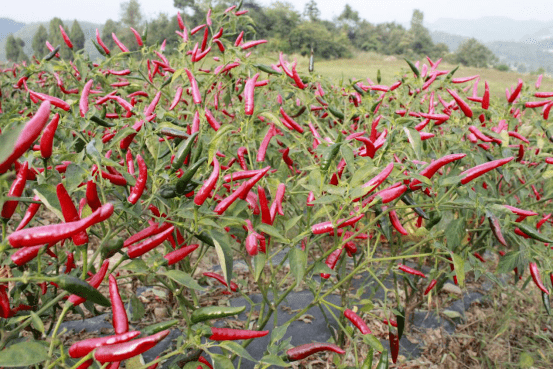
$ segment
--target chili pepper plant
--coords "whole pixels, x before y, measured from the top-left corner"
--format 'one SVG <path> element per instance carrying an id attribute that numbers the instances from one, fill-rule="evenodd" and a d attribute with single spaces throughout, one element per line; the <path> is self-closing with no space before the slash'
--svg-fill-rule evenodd
<path id="1" fill-rule="evenodd" d="M 374 352 L 381 368 L 398 359 L 398 343 L 409 320 L 406 304 L 432 298 L 447 281 L 465 288 L 468 277 L 497 279 L 499 274 L 516 271 L 515 281 L 523 290 L 540 289 L 548 310 L 552 288 L 552 86 L 525 85 L 521 80 L 506 88 L 506 99 L 494 97 L 479 76 L 459 77 L 454 70 L 441 69 L 440 60 L 409 61 L 392 85 L 380 85 L 380 80 L 330 81 L 317 76 L 317 63 L 306 72 L 280 52 L 272 65 L 259 64 L 253 51 L 263 50 L 265 40 L 256 40 L 247 12 L 238 7 L 208 13 L 205 23 L 189 29 L 180 21 L 174 26 L 182 41 L 175 50 L 143 45 L 148 35 L 133 30 L 140 50 L 131 53 L 115 36 L 96 33 L 95 44 L 104 57 L 94 62 L 85 53 L 74 51 L 68 35 L 60 28 L 64 42 L 43 59 L 0 69 L 0 169 L 3 273 L 0 279 L 0 361 L 6 365 L 76 368 L 118 366 L 159 344 L 174 328 L 183 333 L 158 358 L 142 367 L 164 364 L 179 368 L 193 362 L 204 367 L 231 368 L 235 359 L 256 361 L 258 367 L 285 366 L 323 351 L 332 352 L 335 367 L 372 367 Z M 138 329 L 128 318 L 129 293 L 121 293 L 134 284 L 157 285 L 169 293 L 170 320 Z M 84 307 L 94 314 L 110 312 L 114 333 L 64 345 L 61 326 L 70 312 L 82 313 Z M 339 330 L 333 330 L 331 342 L 305 342 L 296 348 L 284 337 L 288 326 L 316 305 Z M 264 329 L 288 296 L 299 285 L 314 294 L 312 301 L 270 332 Z M 220 305 L 204 292 L 206 282 L 220 286 L 231 296 L 242 296 L 260 311 Z M 240 259 L 249 267 L 245 277 L 263 298 L 255 305 L 232 265 Z M 255 339 L 268 335 L 271 341 L 259 361 L 243 350 Z M 382 345 L 367 324 L 384 319 L 389 329 L 390 348 Z M 214 326 L 218 319 L 234 317 L 245 311 L 248 329 Z M 358 298 L 374 286 L 385 289 L 383 302 Z M 57 50 L 71 47 L 74 61 L 58 59 Z M 352 279 L 363 276 L 362 287 L 351 294 Z M 103 42 L 112 37 L 118 46 L 110 51 Z M 275 266 L 270 260 L 280 252 L 286 256 Z M 330 303 L 329 296 L 339 293 L 341 305 Z M 216 260 L 213 271 L 200 268 L 211 260 Z M 224 354 L 214 354 L 211 348 L 219 346 Z"/>

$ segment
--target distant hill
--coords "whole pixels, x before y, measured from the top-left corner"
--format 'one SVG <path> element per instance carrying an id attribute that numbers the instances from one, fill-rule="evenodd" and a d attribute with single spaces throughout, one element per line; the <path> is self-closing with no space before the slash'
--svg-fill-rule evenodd
<path id="1" fill-rule="evenodd" d="M 33 55 L 32 42 L 33 37 L 42 23 L 47 30 L 50 22 L 41 22 L 37 23 L 23 24 L 23 26 L 13 33 L 15 37 L 21 38 L 25 43 L 24 52 L 30 57 Z M 84 21 L 78 21 L 81 27 L 85 36 L 85 49 L 91 57 L 92 61 L 101 56 L 100 55 L 90 40 L 95 39 L 95 31 L 97 27 L 101 31 L 104 25 L 96 24 Z M 5 48 L 5 44 L 7 35 L 0 35 L 0 61 L 6 61 Z M 73 20 L 63 20 L 64 25 L 68 33 L 73 23 Z"/>
<path id="2" fill-rule="evenodd" d="M 553 21 L 548 21 L 526 20 L 522 21 L 518 20 L 514 20 L 506 17 L 492 16 L 471 20 L 463 19 L 441 18 L 433 22 L 424 22 L 424 25 L 431 31 L 438 31 L 466 37 L 475 38 L 483 42 L 506 41 L 521 41 L 522 35 L 531 35 L 537 32 L 547 29 L 552 29 Z M 552 31 L 550 31 L 550 36 L 552 36 Z"/>
<path id="3" fill-rule="evenodd" d="M 15 33 L 26 25 L 25 23 L 19 22 L 6 18 L 0 18 L 0 40 L 5 38 L 6 37 L 11 33 Z"/>

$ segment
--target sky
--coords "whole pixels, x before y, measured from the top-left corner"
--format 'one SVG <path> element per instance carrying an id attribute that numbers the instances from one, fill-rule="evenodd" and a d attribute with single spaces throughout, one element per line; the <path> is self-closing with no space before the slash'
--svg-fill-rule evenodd
<path id="1" fill-rule="evenodd" d="M 534 19 L 544 21 L 553 20 L 553 0 L 532 0 L 528 1 L 514 0 L 461 0 L 457 1 L 419 0 L 316 0 L 323 19 L 331 20 L 342 12 L 347 3 L 355 10 L 358 11 L 361 17 L 374 24 L 387 22 L 408 23 L 415 8 L 424 12 L 424 22 L 433 22 L 440 18 L 475 19 L 485 16 L 503 16 L 518 20 L 527 20 Z M 27 23 L 43 21 L 48 21 L 54 17 L 58 17 L 64 20 L 76 19 L 96 23 L 104 23 L 108 18 L 119 19 L 121 0 L 26 0 L 21 3 L 6 0 L 0 8 L 0 17 L 4 17 Z M 173 0 L 139 0 L 143 14 L 149 19 L 154 18 L 160 13 L 175 14 L 177 10 L 173 6 Z M 305 3 L 309 0 L 295 0 L 291 2 L 299 12 L 303 11 Z M 261 4 L 266 6 L 271 4 L 274 0 L 257 0 Z"/>

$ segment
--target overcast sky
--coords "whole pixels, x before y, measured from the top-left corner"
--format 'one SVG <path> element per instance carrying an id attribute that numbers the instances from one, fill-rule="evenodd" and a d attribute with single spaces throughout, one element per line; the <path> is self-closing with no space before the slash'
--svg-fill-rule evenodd
<path id="1" fill-rule="evenodd" d="M 409 22 L 414 8 L 423 11 L 426 22 L 432 22 L 440 18 L 475 19 L 485 16 L 504 16 L 518 20 L 528 20 L 533 19 L 545 21 L 553 20 L 553 0 L 532 0 L 528 1 L 514 0 L 462 0 L 454 1 L 416 0 L 316 0 L 322 18 L 330 20 L 339 15 L 347 4 L 359 12 L 360 16 L 372 23 L 393 22 L 404 23 Z M 97 23 L 104 23 L 108 18 L 119 19 L 120 5 L 124 0 L 25 0 L 21 2 L 3 0 L 3 4 L 0 8 L 0 17 L 5 17 L 27 23 L 42 21 L 48 21 L 54 17 L 58 17 L 64 20 L 75 19 Z M 148 19 L 155 17 L 160 13 L 175 14 L 176 10 L 173 6 L 173 0 L 139 0 L 143 12 Z M 305 4 L 308 0 L 291 0 L 298 11 L 302 12 Z M 274 0 L 257 0 L 264 5 L 270 5 Z"/>

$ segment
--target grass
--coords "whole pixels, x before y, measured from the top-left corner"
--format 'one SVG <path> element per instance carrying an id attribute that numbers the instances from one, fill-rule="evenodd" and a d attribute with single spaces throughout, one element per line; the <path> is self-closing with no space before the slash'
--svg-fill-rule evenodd
<path id="1" fill-rule="evenodd" d="M 323 77 L 335 80 L 345 80 L 359 79 L 367 83 L 366 77 L 371 79 L 375 84 L 378 69 L 381 73 L 381 84 L 390 85 L 397 81 L 402 72 L 407 73 L 410 69 L 402 57 L 388 56 L 372 53 L 361 53 L 350 59 L 322 60 L 315 60 L 314 73 Z M 479 84 L 479 94 L 482 95 L 484 87 L 484 80 L 488 82 L 492 96 L 505 100 L 505 89 L 510 86 L 515 86 L 519 77 L 523 80 L 525 85 L 530 85 L 533 90 L 537 77 L 536 75 L 523 74 L 515 72 L 503 72 L 493 69 L 460 66 L 454 77 L 478 75 L 482 78 Z M 309 58 L 298 55 L 289 56 L 289 60 L 298 59 L 298 70 L 302 72 L 308 71 Z M 541 91 L 552 91 L 553 78 L 544 76 L 541 86 Z M 438 69 L 443 70 L 451 70 L 457 66 L 452 64 L 441 62 Z M 266 64 L 277 63 L 277 58 L 273 60 L 263 58 Z"/>

